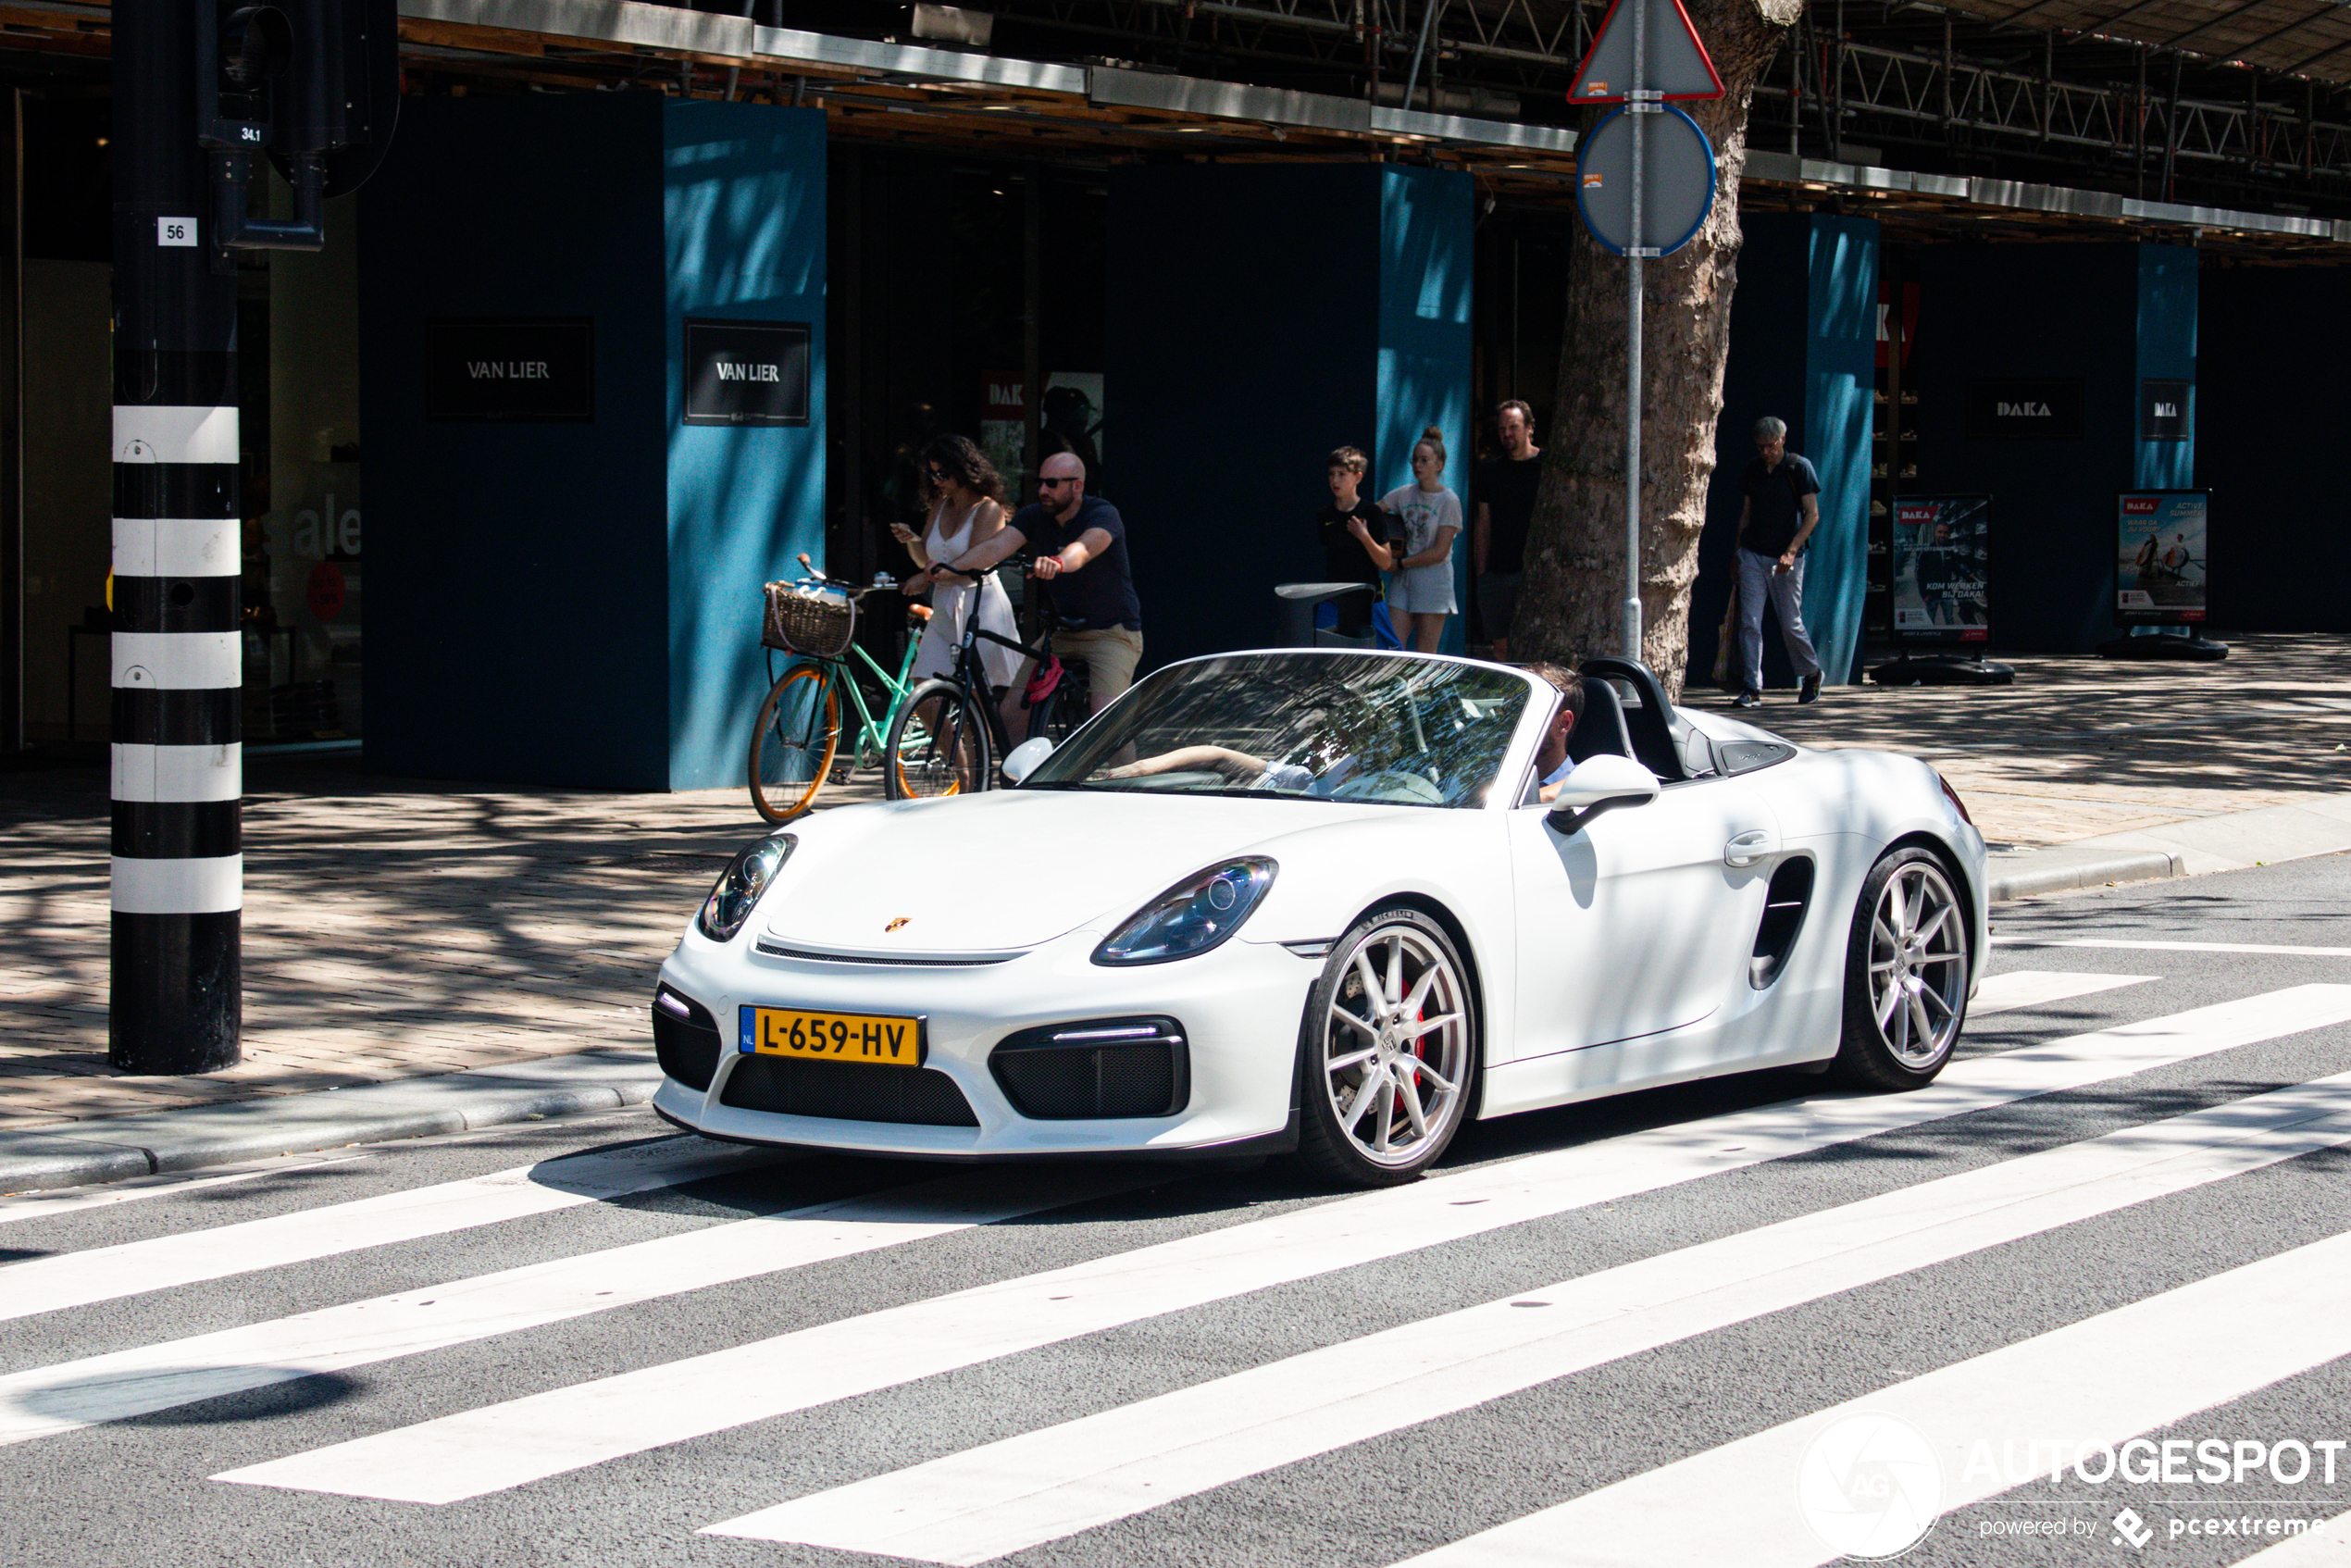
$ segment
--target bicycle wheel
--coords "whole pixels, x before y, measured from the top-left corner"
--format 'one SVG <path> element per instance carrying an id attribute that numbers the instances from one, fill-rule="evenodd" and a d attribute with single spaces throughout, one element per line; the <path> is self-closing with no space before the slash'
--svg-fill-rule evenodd
<path id="1" fill-rule="evenodd" d="M 989 743 L 985 716 L 957 682 L 934 678 L 916 686 L 893 719 L 887 745 L 886 792 L 893 800 L 939 798 L 987 788 Z"/>
<path id="2" fill-rule="evenodd" d="M 809 809 L 827 777 L 839 744 L 840 705 L 828 671 L 815 663 L 793 666 L 771 689 L 759 712 L 749 752 L 748 780 L 753 804 L 763 817 L 773 824 L 789 821 Z"/>

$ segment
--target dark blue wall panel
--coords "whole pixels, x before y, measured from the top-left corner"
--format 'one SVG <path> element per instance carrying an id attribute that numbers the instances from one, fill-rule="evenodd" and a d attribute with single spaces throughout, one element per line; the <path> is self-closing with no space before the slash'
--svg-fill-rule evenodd
<path id="1" fill-rule="evenodd" d="M 2191 488 L 2196 453 L 2195 429 L 2199 332 L 2199 254 L 2190 247 L 2148 244 L 2138 246 L 2139 317 L 2137 338 L 2137 374 L 2142 382 L 2148 380 L 2179 380 L 2188 381 L 2187 441 L 2137 441 L 2134 456 L 2134 484 L 2148 488 Z"/>
<path id="2" fill-rule="evenodd" d="M 360 271 L 364 441 L 369 498 L 367 758 L 373 768 L 411 776 L 649 789 L 667 786 L 663 321 L 661 316 L 661 99 L 634 93 L 406 100 L 391 157 L 363 192 Z M 595 332 L 595 421 L 577 424 L 446 423 L 424 419 L 424 324 L 438 317 L 591 317 Z"/>
<path id="3" fill-rule="evenodd" d="M 1448 478 L 1459 492 L 1468 480 L 1472 194 L 1466 175 L 1366 165 L 1126 167 L 1113 171 L 1110 187 L 1105 404 L 1117 457 L 1114 499 L 1126 519 L 1144 622 L 1147 665 L 1275 641 L 1278 621 L 1273 585 L 1324 576 L 1312 516 L 1328 500 L 1324 458 L 1337 445 L 1359 446 L 1372 458 L 1366 494 L 1409 481 L 1410 442 L 1431 422 L 1453 435 Z"/>
<path id="4" fill-rule="evenodd" d="M 1874 401 L 1876 309 L 1879 271 L 1879 226 L 1874 220 L 1815 215 L 1804 238 L 1808 259 L 1806 385 L 1801 419 L 1802 451 L 1817 467 L 1822 485 L 1820 524 L 1808 549 L 1803 610 L 1807 626 L 1829 683 L 1856 679 L 1862 642 Z"/>
<path id="5" fill-rule="evenodd" d="M 1380 186 L 1379 429 L 1373 477 L 1375 496 L 1412 483 L 1411 449 L 1431 426 L 1443 432 L 1449 457 L 1443 479 L 1463 503 L 1464 529 L 1453 555 L 1458 614 L 1447 621 L 1442 652 L 1463 653 L 1471 579 L 1470 520 L 1474 516 L 1471 389 L 1473 348 L 1471 319 L 1474 231 L 1472 180 L 1461 173 L 1390 165 L 1383 169 Z"/>
<path id="6" fill-rule="evenodd" d="M 1821 473 L 1822 516 L 1806 565 L 1805 619 L 1829 683 L 1842 683 L 1858 676 L 1865 586 L 1870 445 L 1873 402 L 1878 226 L 1873 220 L 1799 214 L 1745 215 L 1716 454 L 1691 611 L 1689 679 L 1703 686 L 1710 679 L 1721 622 L 1735 577 L 1735 541 L 1742 499 L 1738 479 L 1754 455 L 1752 426 L 1768 414 L 1788 423 L 1790 448 L 1810 459 Z M 1792 685 L 1795 677 L 1770 611 L 1764 627 L 1764 675 L 1768 686 Z"/>
<path id="7" fill-rule="evenodd" d="M 2137 433 L 2138 379 L 2146 364 L 2194 367 L 2195 299 L 2164 247 L 2118 245 L 1957 245 L 1922 250 L 1919 370 L 1920 479 L 1904 488 L 1921 493 L 1989 492 L 1994 498 L 1989 592 L 1993 647 L 2053 652 L 2084 652 L 2114 632 L 2114 495 L 2140 482 L 2144 449 Z M 2084 387 L 2084 433 L 2080 440 L 1969 440 L 1963 401 L 1971 380 L 2010 378 L 2078 378 Z M 2143 360 L 2142 330 L 2155 345 Z"/>
<path id="8" fill-rule="evenodd" d="M 668 368 L 667 412 L 669 787 L 689 790 L 736 783 L 742 778 L 744 739 L 765 690 L 766 664 L 759 641 L 763 581 L 801 575 L 793 557 L 802 551 L 823 565 L 826 230 L 826 135 L 823 111 L 712 103 L 669 104 L 665 117 L 664 223 Z M 728 427 L 683 425 L 682 325 L 688 317 L 804 323 L 811 327 L 810 424 L 804 427 Z"/>
<path id="9" fill-rule="evenodd" d="M 2339 451 L 2351 420 L 2351 387 L 2334 368 L 2351 361 L 2351 268 L 2259 268 L 2210 269 L 2202 274 L 2196 483 L 2212 489 L 2209 542 L 2212 620 L 2217 627 L 2242 631 L 2351 631 L 2351 505 L 2326 454 Z"/>
<path id="10" fill-rule="evenodd" d="M 795 572 L 793 554 L 822 550 L 825 148 L 821 111 L 665 101 L 635 93 L 410 100 L 393 157 L 365 192 L 362 283 L 365 436 L 370 493 L 368 762 L 391 773 L 655 790 L 733 784 L 765 669 L 758 643 L 761 582 Z M 590 317 L 597 367 L 592 423 L 438 423 L 424 418 L 422 341 L 436 317 Z M 802 322 L 811 325 L 811 424 L 803 428 L 685 427 L 681 335 L 687 316 Z"/>

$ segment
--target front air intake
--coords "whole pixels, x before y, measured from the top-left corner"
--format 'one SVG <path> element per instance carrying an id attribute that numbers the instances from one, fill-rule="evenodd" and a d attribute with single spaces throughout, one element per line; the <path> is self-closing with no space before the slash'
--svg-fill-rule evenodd
<path id="1" fill-rule="evenodd" d="M 979 1124 L 961 1089 L 946 1074 L 924 1068 L 752 1055 L 741 1057 L 722 1089 L 722 1105 L 761 1112 L 862 1122 L 976 1127 Z"/>
<path id="2" fill-rule="evenodd" d="M 657 1060 L 665 1076 L 693 1089 L 706 1091 L 715 1075 L 722 1046 L 715 1020 L 707 1009 L 665 984 L 659 989 L 651 1009 Z"/>
<path id="3" fill-rule="evenodd" d="M 1030 1028 L 1009 1037 L 996 1047 L 989 1059 L 990 1071 L 1017 1114 L 1033 1120 L 1078 1120 L 1164 1117 L 1182 1112 L 1189 1099 L 1188 1044 L 1179 1022 L 1165 1016 L 1146 1016 L 1090 1020 Z"/>

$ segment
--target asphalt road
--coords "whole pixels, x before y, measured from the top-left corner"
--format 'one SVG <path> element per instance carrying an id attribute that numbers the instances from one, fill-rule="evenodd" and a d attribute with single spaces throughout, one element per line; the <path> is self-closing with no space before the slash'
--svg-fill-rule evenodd
<path id="1" fill-rule="evenodd" d="M 1827 1095 L 1817 1077 L 1764 1074 L 1470 1127 L 1437 1178 L 1390 1195 L 1330 1194 L 1282 1164 L 1220 1172 L 1105 1165 L 969 1170 L 724 1150 L 626 1113 L 0 1204 L 0 1564 L 838 1564 L 895 1559 L 1049 1564 L 1810 1563 L 1897 1549 L 1932 1519 L 1906 1563 L 2345 1562 L 2351 1549 L 2285 1534 L 2351 1512 L 2351 860 L 2332 859 L 2004 908 L 1961 1054 L 1935 1088 L 1903 1097 Z"/>

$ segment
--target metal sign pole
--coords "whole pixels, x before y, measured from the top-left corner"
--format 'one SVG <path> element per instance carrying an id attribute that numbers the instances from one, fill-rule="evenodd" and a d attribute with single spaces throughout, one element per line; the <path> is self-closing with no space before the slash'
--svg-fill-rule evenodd
<path id="1" fill-rule="evenodd" d="M 1633 74 L 1626 106 L 1632 136 L 1631 245 L 1627 246 L 1628 268 L 1627 417 L 1625 448 L 1626 516 L 1625 599 L 1623 604 L 1623 657 L 1638 661 L 1642 654 L 1642 610 L 1640 589 L 1642 492 L 1641 444 L 1644 386 L 1643 344 L 1645 233 L 1644 230 L 1645 133 L 1650 104 L 1642 102 L 1647 80 L 1647 0 L 1632 0 L 1630 20 L 1633 30 Z"/>

